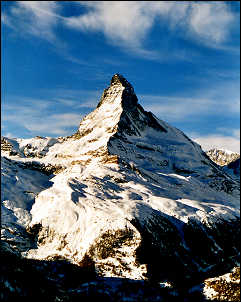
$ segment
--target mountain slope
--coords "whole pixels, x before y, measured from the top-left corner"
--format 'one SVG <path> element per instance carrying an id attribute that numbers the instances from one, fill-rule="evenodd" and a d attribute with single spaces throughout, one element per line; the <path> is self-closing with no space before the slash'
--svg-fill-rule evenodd
<path id="1" fill-rule="evenodd" d="M 237 159 L 231 162 L 227 165 L 223 167 L 223 170 L 228 174 L 234 179 L 235 179 L 240 182 L 240 158 Z"/>
<path id="2" fill-rule="evenodd" d="M 188 286 L 209 276 L 221 267 L 229 269 L 236 265 L 238 253 L 239 191 L 239 183 L 209 159 L 200 146 L 192 141 L 181 131 L 156 118 L 153 114 L 144 110 L 138 102 L 132 85 L 120 75 L 116 74 L 112 78 L 110 86 L 105 90 L 96 109 L 81 121 L 78 131 L 70 137 L 55 139 L 36 138 L 25 142 L 17 139 L 11 143 L 20 146 L 14 155 L 4 153 L 10 162 L 14 161 L 26 164 L 26 174 L 34 166 L 36 173 L 46 173 L 51 185 L 38 193 L 29 215 L 31 219 L 26 230 L 37 237 L 37 247 L 27 248 L 21 253 L 25 257 L 39 259 L 54 259 L 61 256 L 78 265 L 87 254 L 94 262 L 97 272 L 104 277 L 116 276 L 137 279 L 168 280 L 177 284 L 187 281 Z M 17 207 L 17 200 L 12 193 L 3 186 L 4 200 L 10 200 Z M 27 145 L 31 152 L 24 151 Z"/>

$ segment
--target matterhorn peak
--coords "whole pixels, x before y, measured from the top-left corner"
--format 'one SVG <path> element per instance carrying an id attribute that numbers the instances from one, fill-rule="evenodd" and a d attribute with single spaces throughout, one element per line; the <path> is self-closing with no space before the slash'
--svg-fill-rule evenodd
<path id="1" fill-rule="evenodd" d="M 111 86 L 114 85 L 122 85 L 124 87 L 128 87 L 133 88 L 131 84 L 124 78 L 124 76 L 118 73 L 116 74 L 114 74 L 111 80 Z"/>
<path id="2" fill-rule="evenodd" d="M 121 105 L 122 108 L 128 110 L 132 110 L 137 107 L 138 100 L 135 94 L 133 87 L 122 75 L 117 73 L 117 74 L 113 75 L 112 79 L 111 80 L 110 85 L 108 88 L 104 89 L 101 99 L 98 105 L 97 104 L 97 108 L 104 104 L 108 103 L 114 105 Z"/>
<path id="3" fill-rule="evenodd" d="M 59 138 L 39 137 L 28 139 L 2 139 L 2 157 L 1 186 L 2 206 L 1 255 L 7 260 L 3 268 L 5 273 L 4 286 L 0 296 L 6 298 L 1 300 L 8 301 L 18 293 L 19 297 L 26 296 L 29 301 L 32 293 L 28 291 L 30 279 L 23 284 L 21 278 L 25 272 L 31 272 L 30 278 L 43 281 L 46 286 L 46 295 L 50 287 L 57 287 L 50 293 L 54 300 L 71 300 L 78 298 L 88 301 L 90 297 L 105 298 L 109 301 L 142 301 L 145 295 L 147 301 L 173 300 L 173 293 L 178 301 L 197 301 L 196 288 L 201 290 L 203 280 L 232 269 L 239 261 L 239 247 L 240 185 L 239 181 L 240 161 L 236 162 L 223 168 L 217 165 L 202 151 L 201 147 L 190 139 L 181 131 L 156 117 L 150 112 L 145 111 L 139 103 L 132 86 L 122 75 L 115 74 L 112 78 L 109 86 L 104 92 L 97 108 L 82 119 L 78 131 L 71 136 Z M 158 295 L 157 300 L 147 286 L 148 283 L 159 285 L 155 291 Z M 130 283 L 136 286 L 132 297 L 123 289 L 129 290 Z M 148 296 L 141 289 L 148 289 Z M 167 293 L 170 284 L 170 299 Z M 190 300 L 186 293 L 193 294 Z M 168 288 L 163 288 L 164 281 Z M 140 292 L 140 298 L 135 295 Z M 110 298 L 115 289 L 116 293 Z M 180 298 L 176 293 L 180 292 Z"/>

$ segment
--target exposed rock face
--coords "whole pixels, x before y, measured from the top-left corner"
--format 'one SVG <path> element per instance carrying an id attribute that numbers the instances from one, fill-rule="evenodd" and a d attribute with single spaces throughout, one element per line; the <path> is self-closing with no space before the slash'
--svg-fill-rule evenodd
<path id="1" fill-rule="evenodd" d="M 5 153 L 6 152 L 8 153 L 6 154 L 12 155 L 16 155 L 18 154 L 16 150 L 13 149 L 13 145 L 11 143 L 7 138 L 3 137 L 1 137 L 1 151 Z"/>
<path id="2" fill-rule="evenodd" d="M 60 167 L 58 175 L 44 174 L 48 183 L 43 189 L 36 188 L 36 195 L 29 216 L 31 221 L 25 224 L 18 220 L 19 225 L 24 228 L 29 235 L 35 238 L 34 244 L 23 251 L 21 256 L 37 259 L 53 259 L 60 257 L 78 265 L 87 257 L 95 264 L 96 270 L 102 277 L 123 277 L 141 280 L 148 279 L 157 282 L 169 282 L 181 290 L 186 290 L 223 269 L 231 269 L 237 262 L 239 251 L 239 182 L 229 176 L 202 151 L 201 147 L 179 130 L 158 119 L 151 113 L 144 110 L 139 103 L 132 86 L 123 76 L 116 74 L 111 80 L 110 86 L 105 90 L 96 109 L 81 121 L 78 131 L 70 137 L 53 141 L 42 138 L 19 142 L 20 157 L 14 161 L 24 161 L 24 171 L 11 172 L 16 176 L 27 177 L 29 172 L 33 173 L 30 164 L 32 160 L 23 152 L 28 142 L 34 150 L 35 172 L 41 173 L 44 167 Z M 12 199 L 12 204 L 16 203 L 14 193 L 3 188 L 4 200 Z M 37 155 L 39 150 L 45 151 L 40 159 Z M 6 161 L 14 162 L 10 155 Z"/>
<path id="3" fill-rule="evenodd" d="M 206 297 L 210 301 L 225 301 L 236 302 L 240 301 L 240 267 L 235 267 L 232 271 L 231 273 L 228 273 L 218 277 L 205 280 L 204 293 Z"/>
<path id="4" fill-rule="evenodd" d="M 210 159 L 220 166 L 225 166 L 234 161 L 240 158 L 240 154 L 237 153 L 224 150 L 222 150 L 214 148 L 208 151 L 207 150 L 207 154 L 210 158 Z"/>
<path id="5" fill-rule="evenodd" d="M 1 138 L 1 150 L 4 151 L 10 151 L 12 150 L 12 146 L 8 141 L 6 138 L 2 137 Z"/>
<path id="6" fill-rule="evenodd" d="M 103 93 L 100 101 L 98 105 L 97 104 L 97 108 L 104 104 L 105 103 L 110 103 L 114 101 L 116 100 L 114 99 L 120 95 L 121 95 L 121 106 L 129 110 L 136 107 L 137 105 L 137 98 L 134 92 L 134 90 L 132 86 L 123 76 L 119 74 L 116 74 L 112 77 L 110 85 L 107 89 L 105 89 Z"/>

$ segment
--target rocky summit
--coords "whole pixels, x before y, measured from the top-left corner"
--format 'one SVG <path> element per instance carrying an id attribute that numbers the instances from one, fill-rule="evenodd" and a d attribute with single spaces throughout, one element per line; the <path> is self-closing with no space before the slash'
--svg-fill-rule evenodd
<path id="1" fill-rule="evenodd" d="M 153 114 L 144 110 L 139 103 L 133 87 L 122 75 L 116 74 L 112 77 L 109 88 L 105 89 L 95 110 L 83 118 L 76 133 L 67 137 L 53 138 L 40 136 L 30 139 L 3 139 L 2 160 L 2 254 L 5 260 L 3 282 L 2 301 L 8 301 L 13 297 L 42 297 L 50 301 L 74 301 L 80 298 L 84 301 L 100 297 L 108 301 L 208 301 L 210 295 L 203 291 L 205 280 L 229 273 L 239 265 L 239 201 L 240 183 L 238 179 L 211 160 L 198 144 L 194 142 L 181 131 L 159 119 Z M 40 288 L 27 286 L 30 279 L 23 280 L 24 272 L 31 274 L 43 284 Z M 18 264 L 12 268 L 13 261 Z"/>
<path id="2" fill-rule="evenodd" d="M 231 151 L 219 149 L 214 148 L 207 151 L 207 154 L 210 158 L 213 161 L 217 164 L 221 166 L 225 166 L 236 160 L 240 158 L 240 154 Z"/>

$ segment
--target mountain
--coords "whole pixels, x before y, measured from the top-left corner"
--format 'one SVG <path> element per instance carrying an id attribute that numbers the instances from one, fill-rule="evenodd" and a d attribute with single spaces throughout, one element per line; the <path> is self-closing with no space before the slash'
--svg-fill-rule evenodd
<path id="1" fill-rule="evenodd" d="M 223 166 L 227 165 L 232 162 L 240 158 L 240 154 L 227 150 L 225 150 L 213 148 L 206 152 L 207 154 L 210 158 L 213 161 L 217 164 L 221 166 Z"/>
<path id="2" fill-rule="evenodd" d="M 232 177 L 232 178 L 238 180 L 236 181 L 240 181 L 240 158 L 237 159 L 231 162 L 227 165 L 223 167 L 223 170 Z"/>
<path id="3" fill-rule="evenodd" d="M 222 166 L 223 171 L 228 174 L 234 179 L 235 179 L 240 182 L 240 154 L 230 151 L 226 150 L 214 149 L 216 148 L 212 149 L 207 152 L 206 153 L 212 161 L 216 163 L 217 165 Z"/>
<path id="4" fill-rule="evenodd" d="M 139 103 L 133 87 L 123 76 L 117 74 L 112 77 L 110 86 L 105 89 L 96 109 L 81 120 L 78 131 L 69 137 L 52 138 L 38 137 L 30 139 L 13 139 L 3 138 L 4 142 L 2 153 L 2 239 L 4 243 L 4 253 L 11 253 L 25 261 L 24 267 L 39 267 L 38 261 L 50 261 L 59 267 L 57 261 L 64 261 L 83 269 L 92 268 L 109 290 L 108 301 L 112 301 L 113 277 L 140 283 L 138 289 L 143 288 L 143 281 L 148 280 L 157 286 L 150 291 L 161 299 L 159 292 L 161 284 L 170 284 L 178 292 L 179 302 L 181 296 L 190 293 L 190 289 L 212 276 L 224 274 L 237 265 L 239 252 L 239 182 L 211 160 L 202 149 L 182 132 L 144 110 Z M 66 291 L 70 290 L 83 293 L 79 285 L 69 285 Z M 49 278 L 62 284 L 57 274 Z M 7 282 L 14 288 L 13 282 L 10 277 Z M 51 274 L 46 263 L 46 275 Z M 97 280 L 95 286 L 97 291 L 100 285 Z M 150 297 L 142 301 L 150 301 Z M 159 301 L 156 297 L 151 300 Z"/>

